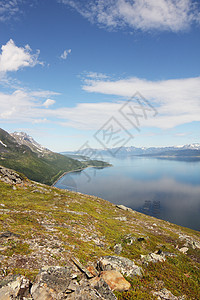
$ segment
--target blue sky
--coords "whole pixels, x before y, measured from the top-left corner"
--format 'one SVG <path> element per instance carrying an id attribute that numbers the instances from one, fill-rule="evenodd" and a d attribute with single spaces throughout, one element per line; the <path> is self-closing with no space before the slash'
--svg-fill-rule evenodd
<path id="1" fill-rule="evenodd" d="M 184 0 L 106 0 L 47 0 L 0 0 L 0 117 L 1 127 L 9 132 L 18 131 L 25 131 L 42 144 L 54 151 L 76 150 L 86 145 L 95 148 L 120 146 L 124 145 L 140 147 L 178 145 L 200 142 L 200 1 Z"/>

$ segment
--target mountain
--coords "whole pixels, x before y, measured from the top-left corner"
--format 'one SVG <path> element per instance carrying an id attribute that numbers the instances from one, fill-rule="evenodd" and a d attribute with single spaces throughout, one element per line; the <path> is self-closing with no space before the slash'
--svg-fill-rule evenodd
<path id="1" fill-rule="evenodd" d="M 109 148 L 104 150 L 98 149 L 93 149 L 93 154 L 94 152 L 96 157 L 97 156 L 101 158 L 108 156 L 122 157 L 129 156 L 135 156 L 146 155 L 151 156 L 160 155 L 167 152 L 171 154 L 171 155 L 178 156 L 184 155 L 185 156 L 192 156 L 190 155 L 200 156 L 200 144 L 196 143 L 197 144 L 192 144 L 179 146 L 159 147 L 148 147 L 150 148 L 144 147 L 140 148 L 132 146 L 131 147 L 127 147 Z M 84 155 L 86 153 L 91 153 L 90 149 L 84 149 L 78 152 L 79 156 L 80 155 Z M 76 152 L 62 152 L 62 154 L 73 154 L 78 153 Z"/>
<path id="2" fill-rule="evenodd" d="M 7 132 L 0 128 L 0 165 L 13 169 L 17 171 L 25 174 L 28 178 L 39 182 L 48 184 L 52 184 L 64 173 L 73 170 L 79 169 L 85 167 L 86 165 L 79 161 L 62 155 L 51 151 L 40 145 L 31 138 L 24 133 L 15 133 L 11 135 Z"/>
<path id="3" fill-rule="evenodd" d="M 10 134 L 17 142 L 18 144 L 28 146 L 33 152 L 37 153 L 39 157 L 42 157 L 51 153 L 51 151 L 38 143 L 30 136 L 27 134 L 23 132 L 15 132 Z"/>

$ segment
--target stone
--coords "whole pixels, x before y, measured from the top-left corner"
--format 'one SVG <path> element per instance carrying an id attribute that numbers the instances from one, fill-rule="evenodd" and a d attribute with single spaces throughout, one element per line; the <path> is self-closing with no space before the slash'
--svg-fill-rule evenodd
<path id="1" fill-rule="evenodd" d="M 43 268 L 37 276 L 35 282 L 32 287 L 31 289 L 31 293 L 33 298 L 39 300 L 46 300 L 53 299 L 57 300 L 62 299 L 63 296 L 64 298 L 65 292 L 70 284 L 72 279 L 72 269 L 69 267 L 65 267 L 53 266 L 51 267 L 47 267 Z"/>
<path id="2" fill-rule="evenodd" d="M 127 211 L 134 212 L 132 209 L 123 205 L 116 205 L 117 208 Z"/>
<path id="3" fill-rule="evenodd" d="M 138 266 L 133 262 L 135 261 L 130 260 L 127 258 L 116 256 L 104 256 L 98 261 L 97 265 L 98 269 L 102 271 L 115 270 L 119 271 L 122 274 L 128 276 L 142 276 L 142 268 Z"/>
<path id="4" fill-rule="evenodd" d="M 130 289 L 131 285 L 122 275 L 120 272 L 113 270 L 109 270 L 111 271 L 105 271 L 101 272 L 101 273 L 100 277 L 104 279 L 104 281 L 108 284 L 112 291 L 126 291 Z"/>
<path id="5" fill-rule="evenodd" d="M 141 255 L 141 258 L 143 262 L 148 264 L 150 262 L 155 263 L 160 262 L 164 262 L 166 260 L 164 256 L 165 255 L 162 255 L 154 253 L 152 253 L 145 255 Z"/>
<path id="6" fill-rule="evenodd" d="M 157 297 L 158 300 L 182 300 L 186 299 L 185 296 L 183 296 L 177 297 L 173 295 L 170 291 L 165 288 L 164 288 L 160 291 L 153 292 L 153 295 Z"/>
<path id="7" fill-rule="evenodd" d="M 27 296 L 30 296 L 29 292 L 30 288 L 30 281 L 23 276 L 12 276 L 11 279 L 10 277 L 6 283 L 6 280 L 5 280 L 2 286 L 2 282 L 1 285 L 2 287 L 0 288 L 0 299 L 3 300 L 7 300 L 14 299 L 12 300 L 23 299 Z"/>
<path id="8" fill-rule="evenodd" d="M 90 278 L 94 277 L 93 274 L 88 271 L 77 259 L 73 258 L 71 258 L 71 259 L 76 266 L 81 270 L 81 272 L 85 273 L 88 278 Z"/>
<path id="9" fill-rule="evenodd" d="M 117 217 L 114 219 L 121 221 L 127 221 L 127 218 L 125 217 Z"/>
<path id="10" fill-rule="evenodd" d="M 14 232 L 7 231 L 5 232 L 4 232 L 0 234 L 0 238 L 5 238 L 16 237 L 20 237 L 20 235 L 18 234 L 12 233 Z"/>
<path id="11" fill-rule="evenodd" d="M 184 254 L 187 254 L 187 251 L 190 249 L 187 247 L 183 247 L 178 250 Z"/>
<path id="12" fill-rule="evenodd" d="M 103 298 L 103 299 L 110 300 L 117 300 L 116 296 L 113 293 L 111 289 L 108 284 L 107 284 L 103 278 L 97 277 L 95 279 L 94 277 L 95 282 L 94 287 L 97 291 Z"/>
<path id="13" fill-rule="evenodd" d="M 0 167 L 0 180 L 4 182 L 12 185 L 21 184 L 23 183 L 24 179 L 22 176 L 10 169 L 5 168 L 1 166 Z"/>
<path id="14" fill-rule="evenodd" d="M 123 249 L 121 244 L 117 244 L 114 246 L 114 250 L 115 254 L 119 255 L 122 251 Z"/>

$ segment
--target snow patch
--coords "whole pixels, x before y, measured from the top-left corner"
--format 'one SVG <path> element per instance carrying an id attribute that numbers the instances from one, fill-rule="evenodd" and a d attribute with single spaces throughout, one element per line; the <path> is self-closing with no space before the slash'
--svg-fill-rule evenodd
<path id="1" fill-rule="evenodd" d="M 6 143 L 5 145 L 0 139 L 0 144 L 1 144 L 5 147 L 7 147 Z"/>

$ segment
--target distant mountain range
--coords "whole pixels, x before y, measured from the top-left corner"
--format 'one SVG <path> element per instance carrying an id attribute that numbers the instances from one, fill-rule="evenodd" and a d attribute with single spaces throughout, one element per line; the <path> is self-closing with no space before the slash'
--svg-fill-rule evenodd
<path id="1" fill-rule="evenodd" d="M 180 156 L 178 157 L 185 156 L 200 156 L 200 144 L 196 143 L 197 144 L 191 144 L 179 146 L 161 147 L 148 147 L 150 148 L 145 147 L 139 148 L 133 146 L 129 147 L 109 148 L 104 150 L 98 149 L 93 149 L 94 156 L 95 155 L 100 157 L 109 156 L 121 157 L 132 156 Z M 80 155 L 84 155 L 87 153 L 91 153 L 90 149 L 86 149 L 76 152 L 64 152 L 62 153 L 74 154 L 78 153 Z"/>
<path id="2" fill-rule="evenodd" d="M 17 133 L 17 132 L 10 134 L 2 129 L 0 127 L 0 165 L 5 167 L 10 168 L 22 173 L 32 180 L 47 184 L 51 184 L 55 182 L 62 174 L 69 171 L 78 170 L 82 169 L 88 166 L 104 167 L 109 165 L 106 163 L 95 160 L 87 160 L 81 161 L 53 152 L 37 143 L 34 139 L 25 133 L 21 132 Z"/>

